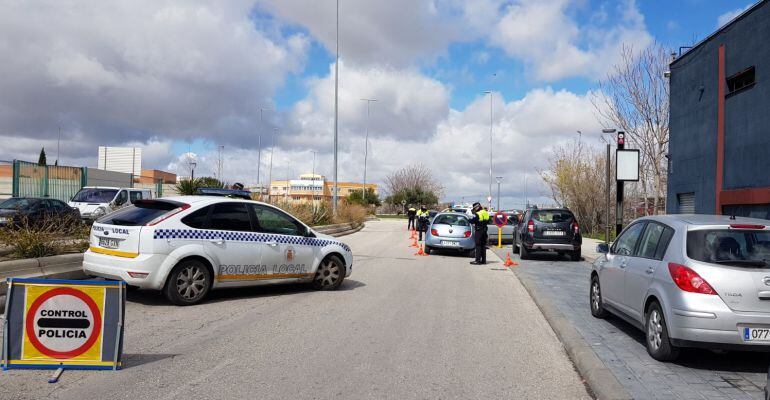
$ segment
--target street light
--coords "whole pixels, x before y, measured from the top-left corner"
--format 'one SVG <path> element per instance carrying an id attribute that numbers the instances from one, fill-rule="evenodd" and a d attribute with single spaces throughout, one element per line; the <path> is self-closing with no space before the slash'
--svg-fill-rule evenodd
<path id="1" fill-rule="evenodd" d="M 197 163 L 195 162 L 190 162 L 189 164 L 191 168 L 191 181 L 194 181 L 194 171 L 197 165 Z"/>
<path id="2" fill-rule="evenodd" d="M 273 133 L 271 136 L 271 148 L 270 157 L 269 172 L 269 176 L 268 199 L 268 203 L 269 203 L 271 199 L 272 179 L 272 167 L 273 163 L 274 145 L 275 135 L 277 132 L 277 128 L 273 128 Z"/>
<path id="3" fill-rule="evenodd" d="M 334 147 L 333 186 L 333 215 L 337 216 L 338 190 L 338 89 L 339 67 L 339 0 L 336 0 L 336 28 L 335 75 L 334 107 Z"/>
<path id="4" fill-rule="evenodd" d="M 605 243 L 609 243 L 610 232 L 611 204 L 611 182 L 611 145 L 609 141 L 606 141 L 606 213 L 605 236 Z M 616 129 L 609 128 L 609 129 L 606 128 L 601 130 L 603 134 L 612 134 L 616 132 Z"/>
<path id="5" fill-rule="evenodd" d="M 313 208 L 315 212 L 316 203 L 315 194 L 315 186 L 316 182 L 315 175 L 315 166 L 316 156 L 318 151 L 314 150 L 310 150 L 313 154 L 313 159 L 311 173 L 311 193 Z"/>
<path id="6" fill-rule="evenodd" d="M 501 209 L 500 206 L 500 191 L 501 181 L 503 178 L 502 176 L 498 176 L 497 178 L 496 176 L 497 184 L 497 205 L 497 209 L 498 213 Z"/>
<path id="7" fill-rule="evenodd" d="M 260 179 L 261 175 L 260 171 L 261 165 L 261 131 L 258 137 L 258 160 L 257 183 L 257 187 L 259 187 L 260 195 L 262 190 L 260 186 Z M 266 108 L 260 107 L 260 130 L 263 126 L 263 111 L 271 111 L 271 108 Z"/>
<path id="8" fill-rule="evenodd" d="M 490 98 L 490 131 L 489 135 L 490 139 L 490 156 L 489 160 L 490 164 L 489 171 L 489 183 L 488 198 L 489 208 L 492 209 L 492 175 L 493 163 L 492 165 L 493 140 L 492 136 L 493 130 L 493 101 L 492 90 L 484 91 L 485 94 L 489 94 Z"/>
<path id="9" fill-rule="evenodd" d="M 367 105 L 367 109 L 365 142 L 364 166 L 364 170 L 362 192 L 362 199 L 366 205 L 366 191 L 367 193 L 366 184 L 367 163 L 368 153 L 368 146 L 369 126 L 370 110 L 370 106 L 371 102 L 376 102 L 378 99 L 362 98 L 361 101 L 366 101 Z"/>

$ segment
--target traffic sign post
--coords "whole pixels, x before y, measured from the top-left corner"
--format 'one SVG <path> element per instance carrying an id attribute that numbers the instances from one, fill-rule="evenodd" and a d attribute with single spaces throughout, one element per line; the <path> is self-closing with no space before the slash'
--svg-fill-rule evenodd
<path id="1" fill-rule="evenodd" d="M 501 212 L 497 212 L 494 216 L 493 220 L 495 225 L 498 227 L 498 243 L 497 247 L 502 249 L 502 240 L 501 242 L 502 234 L 502 229 L 507 223 L 507 214 Z"/>
<path id="2" fill-rule="evenodd" d="M 3 370 L 20 368 L 31 369 L 119 369 L 121 365 L 123 326 L 125 303 L 125 283 L 113 281 L 82 281 L 9 278 L 1 364 Z"/>

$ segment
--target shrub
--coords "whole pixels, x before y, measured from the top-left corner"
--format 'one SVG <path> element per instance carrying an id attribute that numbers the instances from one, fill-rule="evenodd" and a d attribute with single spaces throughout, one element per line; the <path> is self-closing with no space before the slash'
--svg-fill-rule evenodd
<path id="1" fill-rule="evenodd" d="M 91 227 L 73 218 L 46 218 L 33 225 L 23 216 L 14 226 L 0 229 L 0 243 L 11 247 L 13 256 L 19 258 L 34 258 L 50 256 L 70 252 L 83 252 L 88 246 L 88 239 Z"/>

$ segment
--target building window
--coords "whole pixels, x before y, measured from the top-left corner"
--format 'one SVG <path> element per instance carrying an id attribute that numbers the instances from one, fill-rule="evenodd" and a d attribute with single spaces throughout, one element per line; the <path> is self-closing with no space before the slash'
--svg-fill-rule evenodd
<path id="1" fill-rule="evenodd" d="M 734 93 L 742 89 L 749 87 L 755 83 L 755 68 L 756 67 L 752 66 L 727 78 L 728 95 Z"/>

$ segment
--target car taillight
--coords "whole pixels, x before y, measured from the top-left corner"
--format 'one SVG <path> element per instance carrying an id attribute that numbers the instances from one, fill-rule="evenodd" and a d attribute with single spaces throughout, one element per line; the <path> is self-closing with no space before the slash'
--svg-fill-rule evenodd
<path id="1" fill-rule="evenodd" d="M 576 220 L 572 224 L 572 229 L 574 234 L 577 235 L 579 232 L 579 225 Z"/>
<path id="2" fill-rule="evenodd" d="M 730 228 L 735 229 L 765 229 L 765 225 L 741 224 L 732 224 L 731 223 Z"/>
<path id="3" fill-rule="evenodd" d="M 669 263 L 668 266 L 670 273 L 676 285 L 682 290 L 688 292 L 712 295 L 717 295 L 716 291 L 701 277 L 693 270 L 685 266 L 673 263 Z"/>
<path id="4" fill-rule="evenodd" d="M 431 229 L 431 235 L 436 236 L 438 236 L 438 231 L 435 229 Z"/>
<path id="5" fill-rule="evenodd" d="M 468 232 L 467 230 L 464 234 L 464 237 L 467 238 L 471 237 L 472 233 L 470 230 Z"/>
<path id="6" fill-rule="evenodd" d="M 527 226 L 528 232 L 533 234 L 535 230 L 534 227 L 534 222 L 531 220 L 529 220 Z"/>
<path id="7" fill-rule="evenodd" d="M 145 226 L 153 226 L 181 212 L 190 208 L 191 206 L 188 204 L 184 204 L 177 208 L 171 210 L 167 213 L 160 216 L 152 220 L 145 224 Z"/>

